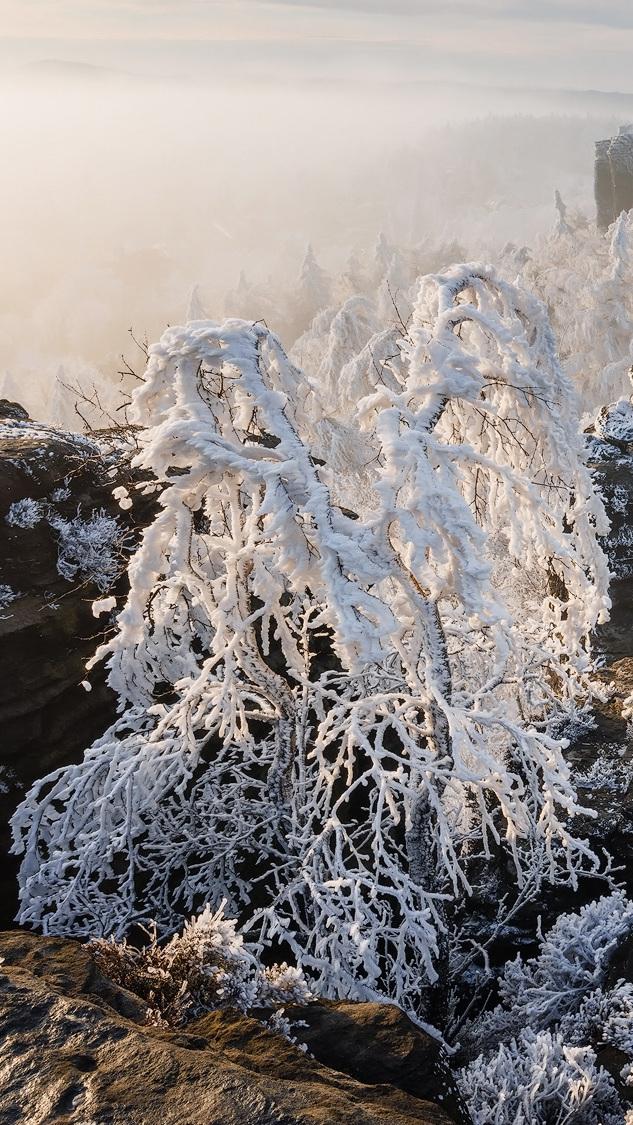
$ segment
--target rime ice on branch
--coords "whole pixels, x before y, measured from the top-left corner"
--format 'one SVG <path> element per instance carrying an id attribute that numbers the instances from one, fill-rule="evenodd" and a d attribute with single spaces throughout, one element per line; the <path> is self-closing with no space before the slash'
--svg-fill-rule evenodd
<path id="1" fill-rule="evenodd" d="M 78 765 L 59 770 L 33 788 L 13 818 L 17 852 L 23 852 L 20 920 L 51 933 L 122 935 L 135 920 L 153 918 L 166 930 L 208 900 L 217 906 L 224 897 L 257 941 L 284 940 L 323 995 L 388 996 L 410 1010 L 417 1010 L 434 965 L 448 901 L 469 891 L 469 857 L 501 847 L 514 860 L 518 881 L 573 877 L 587 850 L 566 831 L 576 800 L 555 733 L 587 687 L 589 632 L 606 609 L 607 568 L 594 538 L 605 520 L 584 465 L 571 389 L 561 372 L 545 311 L 527 292 L 501 282 L 489 266 L 464 266 L 421 281 L 412 327 L 365 343 L 343 372 L 323 371 L 320 384 L 289 362 L 277 338 L 259 323 L 198 321 L 168 331 L 151 350 L 146 380 L 135 396 L 135 418 L 146 426 L 137 464 L 163 482 L 162 510 L 130 564 L 131 592 L 113 641 L 98 652 L 120 697 L 120 718 Z"/>

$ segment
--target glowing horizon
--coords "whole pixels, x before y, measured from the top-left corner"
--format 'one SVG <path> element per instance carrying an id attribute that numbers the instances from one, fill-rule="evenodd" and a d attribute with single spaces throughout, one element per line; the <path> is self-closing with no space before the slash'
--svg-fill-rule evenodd
<path id="1" fill-rule="evenodd" d="M 292 50 L 313 51 L 315 58 L 309 76 L 349 76 L 349 61 L 355 53 L 368 52 L 368 77 L 379 77 L 390 70 L 408 80 L 415 76 L 434 80 L 565 88 L 633 91 L 630 62 L 633 45 L 633 10 L 622 0 L 609 0 L 599 6 L 577 0 L 526 3 L 521 0 L 482 0 L 475 13 L 467 0 L 455 0 L 450 9 L 428 0 L 344 0 L 343 5 L 331 0 L 187 0 L 177 5 L 171 0 L 117 0 L 110 4 L 69 0 L 52 5 L 44 0 L 5 0 L 0 55 L 6 67 L 51 56 L 59 60 L 143 70 L 158 53 L 166 76 L 182 73 L 203 51 L 230 45 L 234 49 L 262 48 L 261 68 L 267 67 L 267 51 L 275 56 L 268 64 L 273 72 L 281 65 L 292 65 Z M 252 59 L 248 55 L 232 60 L 238 75 L 247 78 Z"/>

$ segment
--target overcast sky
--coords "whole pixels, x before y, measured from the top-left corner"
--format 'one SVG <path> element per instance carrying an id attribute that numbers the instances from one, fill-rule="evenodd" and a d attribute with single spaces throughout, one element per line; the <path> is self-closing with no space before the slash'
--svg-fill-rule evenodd
<path id="1" fill-rule="evenodd" d="M 633 2 L 627 0 L 430 0 L 191 0 L 2 0 L 2 33 L 0 59 L 5 65 L 54 58 L 146 71 L 158 66 L 168 74 L 185 74 L 192 63 L 202 66 L 229 60 L 232 69 L 245 77 L 253 66 L 255 77 L 287 67 L 309 78 L 442 79 L 497 85 L 633 91 Z"/>

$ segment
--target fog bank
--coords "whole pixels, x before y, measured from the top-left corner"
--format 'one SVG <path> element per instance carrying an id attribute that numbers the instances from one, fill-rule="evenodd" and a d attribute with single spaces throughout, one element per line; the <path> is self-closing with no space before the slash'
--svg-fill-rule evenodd
<path id="1" fill-rule="evenodd" d="M 206 313 L 216 318 L 235 311 L 230 301 L 241 271 L 265 293 L 266 317 L 298 273 L 309 242 L 324 269 L 339 271 L 350 253 L 372 246 L 381 230 L 391 242 L 402 245 L 458 240 L 467 256 L 492 256 L 505 241 L 530 242 L 552 225 L 554 191 L 592 215 L 593 141 L 614 131 L 633 109 L 633 97 L 603 95 L 491 90 L 423 83 L 264 82 L 155 80 L 53 61 L 5 74 L 0 86 L 0 137 L 5 173 L 0 180 L 0 250 L 4 267 L 0 279 L 0 393 L 17 398 L 40 416 L 49 412 L 56 376 L 94 380 L 117 373 L 122 352 L 139 371 L 143 361 L 127 332 L 156 339 L 167 324 L 183 321 L 194 284 Z"/>

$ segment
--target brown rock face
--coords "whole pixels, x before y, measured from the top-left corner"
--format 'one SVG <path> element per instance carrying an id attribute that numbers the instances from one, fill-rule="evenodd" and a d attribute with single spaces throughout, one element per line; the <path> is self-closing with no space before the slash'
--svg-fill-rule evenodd
<path id="1" fill-rule="evenodd" d="M 374 1072 L 366 1079 L 347 1076 L 342 1054 L 333 1070 L 261 1024 L 232 1010 L 213 1013 L 179 1031 L 158 1030 L 144 1025 L 142 1004 L 97 972 L 84 948 L 74 942 L 13 931 L 0 936 L 0 1033 L 3 1043 L 0 1091 L 0 1120 L 7 1125 L 27 1121 L 32 1125 L 227 1125 L 405 1125 L 451 1125 L 455 1120 L 439 1105 L 387 1082 L 377 1064 L 388 1050 L 392 1027 L 395 1052 L 405 1037 L 417 1066 L 439 1057 L 439 1047 L 411 1025 L 405 1031 L 387 1005 L 330 1005 L 319 1037 L 312 1031 L 313 1043 L 343 1029 L 334 1025 L 339 1010 L 354 1043 L 362 1037 L 370 1054 L 373 1035 L 377 1035 Z M 319 1022 L 311 1014 L 321 1006 L 311 1004 L 306 1010 L 311 1027 Z M 420 1053 L 415 1054 L 414 1035 L 420 1036 Z"/>
<path id="2" fill-rule="evenodd" d="M 614 443 L 593 437 L 590 446 L 593 476 L 602 496 L 611 525 L 609 533 L 602 542 L 613 576 L 610 587 L 612 605 L 610 621 L 597 629 L 597 648 L 605 654 L 608 663 L 621 658 L 633 656 L 633 456 L 629 445 L 624 451 Z"/>
<path id="3" fill-rule="evenodd" d="M 7 855 L 10 844 L 8 821 L 26 788 L 55 768 L 80 759 L 86 747 L 107 728 L 115 714 L 116 699 L 101 671 L 90 675 L 92 691 L 88 692 L 80 684 L 86 677 L 85 664 L 102 638 L 109 617 L 94 618 L 90 605 L 115 580 L 114 593 L 125 594 L 125 563 L 138 538 L 140 524 L 148 522 L 151 502 L 143 501 L 128 512 L 122 512 L 112 494 L 112 487 L 130 480 L 129 467 L 121 457 L 105 455 L 93 441 L 31 422 L 22 407 L 0 400 L 0 726 L 0 926 L 9 926 L 17 911 L 16 861 Z"/>
<path id="4" fill-rule="evenodd" d="M 286 1012 L 292 1028 L 296 1020 L 297 1026 L 293 1033 L 297 1040 L 306 1044 L 309 1052 L 324 1065 L 344 1072 L 364 1083 L 386 1082 L 417 1098 L 439 1102 L 449 1115 L 461 1125 L 466 1125 L 471 1119 L 461 1099 L 444 1056 L 439 1048 L 437 1040 L 416 1026 L 406 1014 L 394 1004 L 380 1003 L 327 1002 L 291 1009 Z"/>
<path id="5" fill-rule="evenodd" d="M 596 142 L 595 149 L 594 186 L 598 229 L 605 230 L 616 220 L 622 211 L 629 211 L 633 206 L 633 136 L 628 125 L 616 137 Z"/>
<path id="6" fill-rule="evenodd" d="M 621 864 L 628 894 L 633 895 L 633 744 L 629 722 L 621 715 L 625 700 L 633 691 L 633 444 L 623 439 L 629 436 L 623 428 L 608 440 L 594 434 L 589 440 L 590 462 L 595 482 L 601 493 L 611 525 L 609 533 L 602 541 L 612 574 L 610 589 L 612 604 L 610 620 L 596 629 L 593 652 L 603 657 L 604 666 L 596 677 L 605 684 L 607 699 L 593 704 L 594 727 L 579 732 L 566 754 L 576 773 L 579 802 L 597 814 L 595 818 L 581 817 L 574 825 L 574 833 L 581 838 L 587 837 L 598 855 L 604 847 L 612 856 L 616 864 Z M 613 417 L 617 404 L 602 411 L 598 419 Z M 559 899 L 557 909 L 577 909 L 577 903 L 562 907 Z M 596 886 L 592 894 L 602 894 L 603 890 Z"/>

